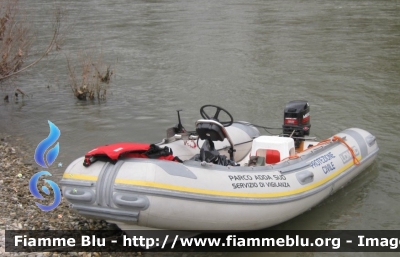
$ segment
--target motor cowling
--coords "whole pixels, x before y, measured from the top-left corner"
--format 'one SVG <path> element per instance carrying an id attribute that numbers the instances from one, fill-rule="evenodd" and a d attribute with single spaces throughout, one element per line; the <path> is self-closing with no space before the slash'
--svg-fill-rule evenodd
<path id="1" fill-rule="evenodd" d="M 287 103 L 284 110 L 283 131 L 283 136 L 289 136 L 295 138 L 296 145 L 301 141 L 303 137 L 309 135 L 311 126 L 310 121 L 310 107 L 308 101 L 300 100 L 294 100 L 296 101 L 291 101 Z"/>

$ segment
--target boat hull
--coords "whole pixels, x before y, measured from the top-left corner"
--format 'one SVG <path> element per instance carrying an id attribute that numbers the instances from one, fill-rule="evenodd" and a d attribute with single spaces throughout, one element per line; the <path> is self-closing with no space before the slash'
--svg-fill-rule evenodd
<path id="1" fill-rule="evenodd" d="M 269 227 L 288 220 L 310 209 L 341 188 L 368 167 L 374 160 L 379 149 L 374 136 L 364 130 L 353 128 L 334 135 L 341 138 L 344 142 L 332 140 L 324 144 L 317 145 L 303 152 L 294 158 L 289 158 L 280 162 L 263 166 L 224 166 L 190 160 L 180 163 L 162 160 L 136 158 L 121 160 L 114 164 L 99 161 L 87 168 L 82 165 L 83 157 L 76 160 L 68 167 L 61 182 L 63 195 L 80 214 L 92 218 L 104 219 L 111 223 L 117 223 L 122 229 L 149 228 L 175 230 L 255 230 Z M 244 164 L 251 149 L 247 146 L 242 152 Z M 182 150 L 175 148 L 174 153 Z"/>

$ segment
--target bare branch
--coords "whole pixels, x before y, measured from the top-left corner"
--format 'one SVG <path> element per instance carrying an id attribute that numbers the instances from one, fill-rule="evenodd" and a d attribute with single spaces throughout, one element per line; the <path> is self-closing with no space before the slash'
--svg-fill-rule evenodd
<path id="1" fill-rule="evenodd" d="M 24 66 L 24 59 L 27 57 L 34 38 L 30 31 L 29 23 L 18 21 L 16 17 L 18 13 L 18 0 L 2 0 L 0 3 L 0 76 L 0 82 L 17 75 L 25 71 L 38 63 L 49 54 L 52 50 L 56 50 L 60 49 L 60 43 L 61 35 L 60 30 L 62 18 L 62 14 L 61 9 L 58 8 L 55 13 L 52 38 L 46 48 L 39 57 L 30 63 Z"/>

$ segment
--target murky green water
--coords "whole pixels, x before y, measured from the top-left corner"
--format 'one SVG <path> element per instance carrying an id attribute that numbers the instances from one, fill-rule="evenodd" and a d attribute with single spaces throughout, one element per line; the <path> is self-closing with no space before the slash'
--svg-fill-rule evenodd
<path id="1" fill-rule="evenodd" d="M 63 1 L 68 29 L 63 50 L 13 82 L 31 96 L 17 102 L 0 103 L 1 129 L 24 136 L 34 147 L 48 135 L 47 119 L 53 121 L 61 130 L 59 161 L 66 164 L 98 145 L 121 141 L 158 142 L 165 134 L 165 129 L 177 123 L 176 109 L 183 109 L 182 120 L 187 130 L 192 128 L 199 117 L 199 108 L 205 104 L 217 104 L 229 110 L 236 120 L 242 120 L 273 127 L 281 127 L 283 110 L 286 102 L 297 99 L 309 100 L 311 107 L 311 134 L 323 139 L 348 127 L 364 128 L 376 135 L 381 150 L 377 162 L 345 188 L 311 211 L 279 226 L 280 229 L 400 229 L 400 195 L 399 140 L 400 116 L 400 1 L 263 1 L 259 0 L 211 1 L 128 1 L 100 0 L 82 1 Z M 101 51 L 104 59 L 115 67 L 116 74 L 106 103 L 80 102 L 73 97 L 69 85 L 65 55 L 93 49 Z M 23 3 L 31 20 L 37 29 L 38 41 L 37 49 L 44 48 L 48 37 L 53 1 L 37 0 Z"/>

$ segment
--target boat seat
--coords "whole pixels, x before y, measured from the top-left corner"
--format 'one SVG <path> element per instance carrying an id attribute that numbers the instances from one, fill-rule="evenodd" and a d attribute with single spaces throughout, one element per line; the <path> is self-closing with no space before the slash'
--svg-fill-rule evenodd
<path id="1" fill-rule="evenodd" d="M 201 161 L 212 162 L 214 163 L 218 161 L 220 156 L 219 152 L 215 148 L 213 141 L 224 141 L 225 137 L 220 127 L 216 123 L 201 122 L 196 125 L 196 131 L 200 139 L 205 140 L 200 150 L 200 155 L 194 157 L 196 160 Z"/>
<path id="2" fill-rule="evenodd" d="M 224 126 L 219 122 L 215 120 L 211 119 L 201 119 L 196 122 L 196 132 L 201 140 L 205 140 L 200 150 L 200 154 L 197 155 L 192 158 L 198 161 L 214 162 L 213 163 L 226 166 L 229 165 L 237 166 L 237 164 L 234 160 L 233 155 L 234 150 L 232 141 L 227 132 Z M 230 155 L 229 159 L 224 155 L 220 155 L 218 151 L 215 149 L 213 141 L 223 141 L 226 139 L 230 142 L 231 147 L 229 151 Z"/>
<path id="3" fill-rule="evenodd" d="M 216 124 L 212 123 L 200 122 L 202 123 L 198 123 L 196 127 L 196 131 L 199 136 L 202 140 L 221 141 L 222 141 L 226 138 L 223 132 L 221 127 Z"/>
<path id="4" fill-rule="evenodd" d="M 200 139 L 205 140 L 200 150 L 200 154 L 195 155 L 192 159 L 198 161 L 203 161 L 225 166 L 232 165 L 237 165 L 234 161 L 229 160 L 225 155 L 221 155 L 215 148 L 213 141 L 223 141 L 227 138 L 226 134 L 226 130 L 224 128 L 222 124 L 217 121 L 211 120 L 199 120 L 196 124 L 196 131 Z"/>
<path id="5" fill-rule="evenodd" d="M 275 164 L 288 157 L 295 154 L 295 144 L 293 138 L 286 137 L 270 136 L 260 136 L 255 138 L 252 143 L 251 156 L 260 156 L 265 158 L 265 164 Z"/>

